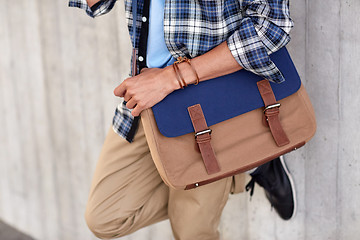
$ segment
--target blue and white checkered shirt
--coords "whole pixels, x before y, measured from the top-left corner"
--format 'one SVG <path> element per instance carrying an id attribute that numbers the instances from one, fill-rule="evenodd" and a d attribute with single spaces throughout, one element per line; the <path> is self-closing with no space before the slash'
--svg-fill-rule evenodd
<path id="1" fill-rule="evenodd" d="M 234 57 L 243 68 L 274 82 L 281 83 L 284 79 L 280 71 L 270 59 L 269 55 L 286 45 L 290 40 L 289 33 L 293 25 L 289 12 L 289 0 L 166 0 L 164 14 L 164 35 L 167 48 L 174 57 L 187 56 L 192 58 L 205 53 L 225 41 Z M 113 121 L 113 126 L 115 131 L 130 142 L 134 139 L 128 136 L 134 120 L 134 118 L 123 102 L 117 107 Z M 110 11 L 117 0 L 102 0 L 90 9 L 85 0 L 69 0 L 69 6 L 83 8 L 90 17 L 97 17 Z M 135 43 L 131 43 L 138 49 L 142 15 L 145 0 L 138 0 Z M 127 24 L 132 39 L 132 0 L 124 0 Z"/>

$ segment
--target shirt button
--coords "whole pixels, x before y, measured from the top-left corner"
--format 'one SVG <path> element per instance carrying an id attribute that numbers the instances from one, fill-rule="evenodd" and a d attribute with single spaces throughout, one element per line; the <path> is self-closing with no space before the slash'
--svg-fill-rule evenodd
<path id="1" fill-rule="evenodd" d="M 144 59 L 142 56 L 139 56 L 138 59 L 141 63 Z"/>
<path id="2" fill-rule="evenodd" d="M 144 15 L 142 18 L 142 22 L 146 22 L 147 20 L 147 19 Z"/>

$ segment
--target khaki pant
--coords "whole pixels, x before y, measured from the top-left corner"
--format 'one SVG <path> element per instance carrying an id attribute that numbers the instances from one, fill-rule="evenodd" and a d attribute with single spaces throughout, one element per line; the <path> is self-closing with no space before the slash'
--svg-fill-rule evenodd
<path id="1" fill-rule="evenodd" d="M 221 214 L 230 193 L 239 192 L 243 187 L 243 179 L 242 175 L 226 178 L 210 184 L 191 190 L 173 190 L 166 186 L 161 179 L 152 160 L 141 123 L 133 143 L 129 143 L 110 129 L 103 146 L 96 168 L 92 183 L 86 210 L 85 217 L 90 230 L 98 237 L 102 239 L 110 239 L 124 236 L 146 226 L 169 218 L 174 235 L 176 240 L 219 240 L 218 226 Z"/>

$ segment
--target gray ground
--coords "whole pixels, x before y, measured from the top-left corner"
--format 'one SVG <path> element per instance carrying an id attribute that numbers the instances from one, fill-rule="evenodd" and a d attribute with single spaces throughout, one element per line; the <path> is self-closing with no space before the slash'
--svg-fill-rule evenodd
<path id="1" fill-rule="evenodd" d="M 10 226 L 6 224 L 0 220 L 0 240 L 34 240 L 34 239 L 18 231 Z"/>

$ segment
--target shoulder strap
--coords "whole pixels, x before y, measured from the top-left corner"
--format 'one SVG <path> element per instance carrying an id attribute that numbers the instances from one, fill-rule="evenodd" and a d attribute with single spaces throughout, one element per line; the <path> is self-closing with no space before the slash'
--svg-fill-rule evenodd
<path id="1" fill-rule="evenodd" d="M 132 0 L 132 7 L 133 25 L 132 24 L 133 32 L 133 36 L 132 42 L 133 46 L 132 57 L 132 76 L 138 75 L 137 74 L 137 62 L 136 47 L 135 49 L 136 43 L 136 35 L 137 29 L 136 25 L 137 13 L 137 0 Z"/>

